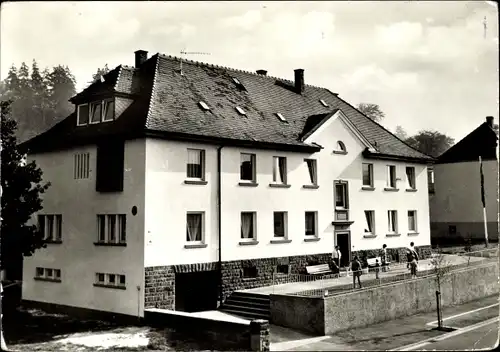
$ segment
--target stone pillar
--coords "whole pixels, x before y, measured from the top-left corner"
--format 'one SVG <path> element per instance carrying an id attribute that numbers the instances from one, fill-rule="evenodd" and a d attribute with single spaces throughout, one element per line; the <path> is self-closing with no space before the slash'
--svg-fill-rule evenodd
<path id="1" fill-rule="evenodd" d="M 269 328 L 269 323 L 267 320 L 263 320 L 259 319 L 260 320 L 254 320 L 250 322 L 250 337 L 251 351 L 270 351 Z"/>

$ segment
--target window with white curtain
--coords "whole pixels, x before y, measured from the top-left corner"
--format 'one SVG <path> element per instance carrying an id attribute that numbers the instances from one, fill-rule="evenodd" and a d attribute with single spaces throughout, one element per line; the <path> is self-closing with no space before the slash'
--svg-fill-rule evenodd
<path id="1" fill-rule="evenodd" d="M 245 241 L 251 241 L 256 240 L 256 232 L 255 221 L 256 215 L 255 217 L 255 212 L 242 212 L 241 215 L 241 239 Z"/>
<path id="2" fill-rule="evenodd" d="M 317 161 L 314 159 L 306 159 L 305 161 L 308 169 L 309 179 L 311 185 L 317 185 Z"/>
<path id="3" fill-rule="evenodd" d="M 204 240 L 204 230 L 203 221 L 204 221 L 203 217 L 204 213 L 200 212 L 193 212 L 187 214 L 187 224 L 186 241 L 191 244 L 202 244 Z"/>
<path id="4" fill-rule="evenodd" d="M 398 229 L 397 218 L 397 211 L 395 210 L 389 210 L 388 213 L 388 229 L 389 233 L 397 233 Z"/>
<path id="5" fill-rule="evenodd" d="M 365 227 L 364 232 L 370 234 L 374 234 L 375 232 L 374 213 L 374 211 L 372 210 L 367 210 L 369 211 L 364 211 L 365 215 Z"/>
<path id="6" fill-rule="evenodd" d="M 287 182 L 287 170 L 286 157 L 275 157 L 277 156 L 273 157 L 273 182 L 279 184 L 286 184 Z"/>
<path id="7" fill-rule="evenodd" d="M 409 210 L 408 213 L 408 231 L 411 232 L 417 232 L 417 215 L 415 210 Z"/>
<path id="8" fill-rule="evenodd" d="M 407 189 L 416 189 L 415 176 L 415 168 L 413 167 L 406 167 L 406 177 Z"/>
<path id="9" fill-rule="evenodd" d="M 187 173 L 187 178 L 191 179 L 204 180 L 204 150 L 194 149 L 188 149 Z"/>

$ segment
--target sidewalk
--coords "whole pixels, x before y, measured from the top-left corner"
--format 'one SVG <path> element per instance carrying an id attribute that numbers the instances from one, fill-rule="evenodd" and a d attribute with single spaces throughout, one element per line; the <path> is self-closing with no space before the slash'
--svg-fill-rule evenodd
<path id="1" fill-rule="evenodd" d="M 321 279 L 314 281 L 297 282 L 253 288 L 239 291 L 265 295 L 274 294 L 287 294 L 313 290 L 318 290 L 327 289 L 335 291 L 335 287 L 339 289 L 344 286 L 352 285 L 353 280 L 351 276 L 342 276 L 342 277 L 327 279 Z M 403 274 L 407 274 L 410 279 L 409 272 L 405 264 L 394 264 L 388 272 L 380 272 L 379 276 L 381 284 L 391 281 L 391 277 Z M 485 258 L 477 257 L 467 257 L 455 255 L 446 255 L 446 260 L 451 265 L 455 266 L 465 264 L 470 260 L 471 265 L 472 264 L 485 260 Z M 432 270 L 431 259 L 426 259 L 419 262 L 419 271 Z M 361 277 L 361 282 L 376 279 L 374 271 L 367 274 L 365 272 Z"/>
<path id="2" fill-rule="evenodd" d="M 446 334 L 446 332 L 432 330 L 433 325 L 428 323 L 436 322 L 436 312 L 429 312 L 390 321 L 370 326 L 337 333 L 333 336 L 319 337 L 312 338 L 306 335 L 299 337 L 299 333 L 292 332 L 287 335 L 284 328 L 271 326 L 271 351 L 277 351 L 282 350 L 301 351 L 361 350 L 389 350 L 401 347 Z M 445 327 L 448 321 L 453 322 L 453 326 L 462 327 L 469 326 L 465 324 L 490 319 L 498 315 L 498 310 L 492 309 L 486 309 L 474 312 L 477 309 L 499 303 L 498 296 L 493 296 L 472 302 L 459 306 L 444 308 L 443 313 Z M 446 320 L 447 317 L 455 316 L 460 314 L 464 314 L 457 317 Z M 474 322 L 470 320 L 474 315 Z"/>

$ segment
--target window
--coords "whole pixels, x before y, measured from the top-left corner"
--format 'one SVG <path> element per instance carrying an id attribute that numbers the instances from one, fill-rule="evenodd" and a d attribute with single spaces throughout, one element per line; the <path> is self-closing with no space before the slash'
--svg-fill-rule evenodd
<path id="1" fill-rule="evenodd" d="M 287 213 L 285 212 L 274 212 L 274 237 L 281 238 L 286 238 L 287 236 Z"/>
<path id="2" fill-rule="evenodd" d="M 415 176 L 415 168 L 413 167 L 406 167 L 406 173 L 407 189 L 416 189 Z"/>
<path id="3" fill-rule="evenodd" d="M 75 154 L 74 157 L 74 179 L 85 179 L 89 178 L 90 164 L 89 160 L 90 158 L 90 154 L 88 153 L 81 153 L 79 154 Z"/>
<path id="4" fill-rule="evenodd" d="M 363 163 L 362 166 L 362 172 L 363 186 L 368 187 L 373 187 L 373 164 L 367 163 Z"/>
<path id="5" fill-rule="evenodd" d="M 318 236 L 317 229 L 317 212 L 305 212 L 305 235 L 308 236 L 312 236 L 316 237 Z"/>
<path id="6" fill-rule="evenodd" d="M 241 153 L 240 177 L 241 180 L 246 181 L 256 182 L 256 158 L 255 154 L 251 154 Z"/>
<path id="7" fill-rule="evenodd" d="M 244 267 L 243 270 L 242 274 L 243 278 L 256 278 L 258 273 L 257 268 L 254 266 L 250 266 L 252 267 Z"/>
<path id="8" fill-rule="evenodd" d="M 338 182 L 338 180 L 335 184 L 335 207 L 337 208 L 348 209 L 347 188 L 347 183 L 343 182 Z"/>
<path id="9" fill-rule="evenodd" d="M 449 225 L 448 228 L 448 232 L 450 235 L 454 235 L 458 232 L 457 231 L 456 225 Z"/>
<path id="10" fill-rule="evenodd" d="M 411 232 L 417 232 L 417 219 L 416 212 L 415 210 L 412 210 L 408 211 L 408 231 Z"/>
<path id="11" fill-rule="evenodd" d="M 123 140 L 109 138 L 104 142 L 100 143 L 97 147 L 96 174 L 96 192 L 123 192 L 124 168 L 124 155 L 125 149 Z"/>
<path id="12" fill-rule="evenodd" d="M 95 102 L 90 104 L 90 123 L 98 123 L 102 121 L 102 103 L 100 100 L 99 102 Z"/>
<path id="13" fill-rule="evenodd" d="M 89 120 L 89 105 L 87 104 L 83 104 L 78 106 L 77 115 L 78 120 L 77 125 L 84 125 L 88 124 Z"/>
<path id="14" fill-rule="evenodd" d="M 200 100 L 199 105 L 205 110 L 210 110 L 210 108 L 205 102 L 201 101 Z"/>
<path id="15" fill-rule="evenodd" d="M 35 279 L 38 280 L 48 281 L 59 282 L 61 281 L 61 270 L 59 269 L 48 268 L 36 267 L 35 272 Z"/>
<path id="16" fill-rule="evenodd" d="M 120 274 L 108 273 L 96 273 L 94 286 L 113 288 L 119 288 L 124 289 L 126 285 L 126 279 L 125 275 Z"/>
<path id="17" fill-rule="evenodd" d="M 288 122 L 287 121 L 281 113 L 276 113 L 276 114 L 280 121 L 284 122 Z"/>
<path id="18" fill-rule="evenodd" d="M 317 161 L 314 159 L 305 159 L 308 170 L 309 176 L 309 180 L 311 185 L 317 185 Z"/>
<path id="19" fill-rule="evenodd" d="M 320 103 L 325 107 L 328 107 L 329 106 L 324 100 L 320 99 Z"/>
<path id="20" fill-rule="evenodd" d="M 204 150 L 192 149 L 188 149 L 187 175 L 187 178 L 191 179 L 204 180 Z"/>
<path id="21" fill-rule="evenodd" d="M 255 232 L 255 212 L 242 212 L 241 215 L 241 239 L 246 240 L 254 240 L 256 239 Z"/>
<path id="22" fill-rule="evenodd" d="M 246 112 L 241 108 L 237 106 L 236 109 L 238 112 L 238 113 L 242 115 L 246 115 Z"/>
<path id="23" fill-rule="evenodd" d="M 103 121 L 110 121 L 114 120 L 114 113 L 115 115 L 114 106 L 114 101 L 112 100 L 111 100 L 104 101 Z"/>
<path id="24" fill-rule="evenodd" d="M 275 183 L 282 184 L 286 184 L 287 182 L 287 168 L 286 157 L 273 157 L 273 182 Z"/>
<path id="25" fill-rule="evenodd" d="M 289 265 L 285 264 L 279 264 L 278 266 L 277 264 L 276 272 L 282 274 L 289 274 Z"/>
<path id="26" fill-rule="evenodd" d="M 393 165 L 388 165 L 387 168 L 387 187 L 392 188 L 396 188 L 396 167 Z"/>
<path id="27" fill-rule="evenodd" d="M 126 244 L 126 214 L 107 214 L 105 215 L 97 215 L 97 244 Z"/>
<path id="28" fill-rule="evenodd" d="M 39 231 L 41 231 L 43 235 L 43 239 L 48 242 L 58 242 L 62 241 L 62 215 L 38 215 L 38 227 Z"/>
<path id="29" fill-rule="evenodd" d="M 186 241 L 191 244 L 199 244 L 203 243 L 204 235 L 203 213 L 187 213 L 187 224 Z"/>
<path id="30" fill-rule="evenodd" d="M 374 211 L 370 210 L 368 211 L 364 211 L 365 215 L 365 227 L 364 232 L 370 234 L 375 234 L 375 222 Z"/>
<path id="31" fill-rule="evenodd" d="M 397 224 L 397 211 L 393 210 L 389 210 L 388 213 L 388 227 L 389 233 L 397 233 Z"/>

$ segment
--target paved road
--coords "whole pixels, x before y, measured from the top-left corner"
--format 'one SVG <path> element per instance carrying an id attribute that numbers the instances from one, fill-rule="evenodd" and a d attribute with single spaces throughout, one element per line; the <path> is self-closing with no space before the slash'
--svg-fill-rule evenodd
<path id="1" fill-rule="evenodd" d="M 415 349 L 416 350 L 430 351 L 431 350 L 469 350 L 488 349 L 492 349 L 498 345 L 499 327 L 498 319 L 496 319 L 487 324 L 475 329 L 471 330 L 440 341 L 428 343 Z"/>

